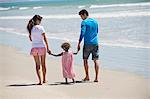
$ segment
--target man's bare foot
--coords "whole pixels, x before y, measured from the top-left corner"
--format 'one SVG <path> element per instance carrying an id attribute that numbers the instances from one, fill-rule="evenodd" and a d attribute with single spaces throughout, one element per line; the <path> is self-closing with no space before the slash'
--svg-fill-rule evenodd
<path id="1" fill-rule="evenodd" d="M 89 81 L 91 79 L 87 78 L 84 78 L 83 81 Z"/>
<path id="2" fill-rule="evenodd" d="M 94 82 L 98 82 L 98 80 L 94 80 Z"/>

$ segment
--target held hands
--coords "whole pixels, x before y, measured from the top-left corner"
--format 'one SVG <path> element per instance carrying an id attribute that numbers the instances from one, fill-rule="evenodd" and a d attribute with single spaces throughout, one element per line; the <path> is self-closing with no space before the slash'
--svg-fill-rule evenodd
<path id="1" fill-rule="evenodd" d="M 75 55 L 77 55 L 79 51 L 75 52 L 77 53 L 72 53 Z"/>
<path id="2" fill-rule="evenodd" d="M 77 52 L 73 54 L 77 55 L 80 50 L 80 41 L 77 46 Z M 47 47 L 47 52 L 49 55 L 53 55 L 50 49 L 48 48 Z"/>
<path id="3" fill-rule="evenodd" d="M 52 50 L 47 49 L 47 53 L 50 55 L 55 56 L 59 56 L 54 54 L 50 51 Z"/>
<path id="4" fill-rule="evenodd" d="M 79 41 L 77 48 L 77 52 L 72 54 L 77 55 L 80 50 L 80 43 Z"/>

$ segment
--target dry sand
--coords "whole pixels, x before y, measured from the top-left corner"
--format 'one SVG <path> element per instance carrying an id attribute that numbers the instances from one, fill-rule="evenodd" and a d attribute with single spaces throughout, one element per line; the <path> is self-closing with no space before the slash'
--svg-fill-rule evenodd
<path id="1" fill-rule="evenodd" d="M 32 56 L 20 53 L 19 51 L 14 48 L 7 46 L 0 45 L 0 99 L 150 99 L 149 94 L 150 96 L 150 79 L 147 79 L 141 76 L 130 73 L 123 72 L 119 71 L 107 70 L 101 70 L 100 77 L 100 82 L 98 83 L 93 83 L 94 77 L 94 69 L 92 68 L 90 69 L 91 81 L 89 82 L 84 83 L 80 83 L 80 81 L 84 76 L 83 66 L 76 66 L 75 64 L 74 68 L 76 73 L 76 80 L 79 81 L 78 83 L 66 85 L 61 83 L 65 80 L 62 77 L 60 60 L 57 61 L 53 60 L 47 59 L 47 75 L 48 83 L 41 86 L 37 85 L 34 85 L 37 83 L 37 79 L 35 71 L 35 65 Z"/>

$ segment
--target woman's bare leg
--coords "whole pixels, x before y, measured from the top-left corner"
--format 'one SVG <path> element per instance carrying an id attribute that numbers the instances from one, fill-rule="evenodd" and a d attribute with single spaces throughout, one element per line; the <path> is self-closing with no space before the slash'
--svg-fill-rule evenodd
<path id="1" fill-rule="evenodd" d="M 40 72 L 40 60 L 38 55 L 36 56 L 34 56 L 34 58 L 36 66 L 36 71 L 39 81 L 39 83 L 37 84 L 42 85 Z"/>
<path id="2" fill-rule="evenodd" d="M 46 55 L 42 55 L 41 58 L 42 71 L 43 75 L 43 83 L 46 83 L 46 64 L 45 63 Z"/>

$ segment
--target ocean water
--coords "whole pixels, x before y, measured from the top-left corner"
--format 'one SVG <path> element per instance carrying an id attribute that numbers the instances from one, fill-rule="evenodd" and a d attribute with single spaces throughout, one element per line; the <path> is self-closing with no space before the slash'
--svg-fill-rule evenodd
<path id="1" fill-rule="evenodd" d="M 80 34 L 80 25 L 82 21 L 78 15 L 78 12 L 82 9 L 86 9 L 90 12 L 90 17 L 95 18 L 99 23 L 99 32 L 100 46 L 101 44 L 100 51 L 100 55 L 101 67 L 105 68 L 130 72 L 146 77 L 150 77 L 150 17 L 150 4 L 149 0 L 132 0 L 132 2 L 127 0 L 119 0 L 121 1 L 115 0 L 59 0 L 54 2 L 54 0 L 49 1 L 31 2 L 15 2 L 3 3 L 5 2 L 0 3 L 0 44 L 10 45 L 19 48 L 21 52 L 29 54 L 31 47 L 31 45 L 28 39 L 28 33 L 26 29 L 26 24 L 27 26 L 28 21 L 33 15 L 38 14 L 43 17 L 42 24 L 44 26 L 51 48 L 54 53 L 58 53 L 62 51 L 60 47 L 61 43 L 65 41 L 71 42 L 72 46 L 71 50 L 76 51 L 77 42 Z M 75 64 L 83 65 L 82 62 L 82 50 L 79 55 L 75 56 Z M 59 58 L 55 58 L 51 56 L 47 58 L 54 59 L 61 59 Z M 91 60 L 89 65 L 93 65 Z"/>

